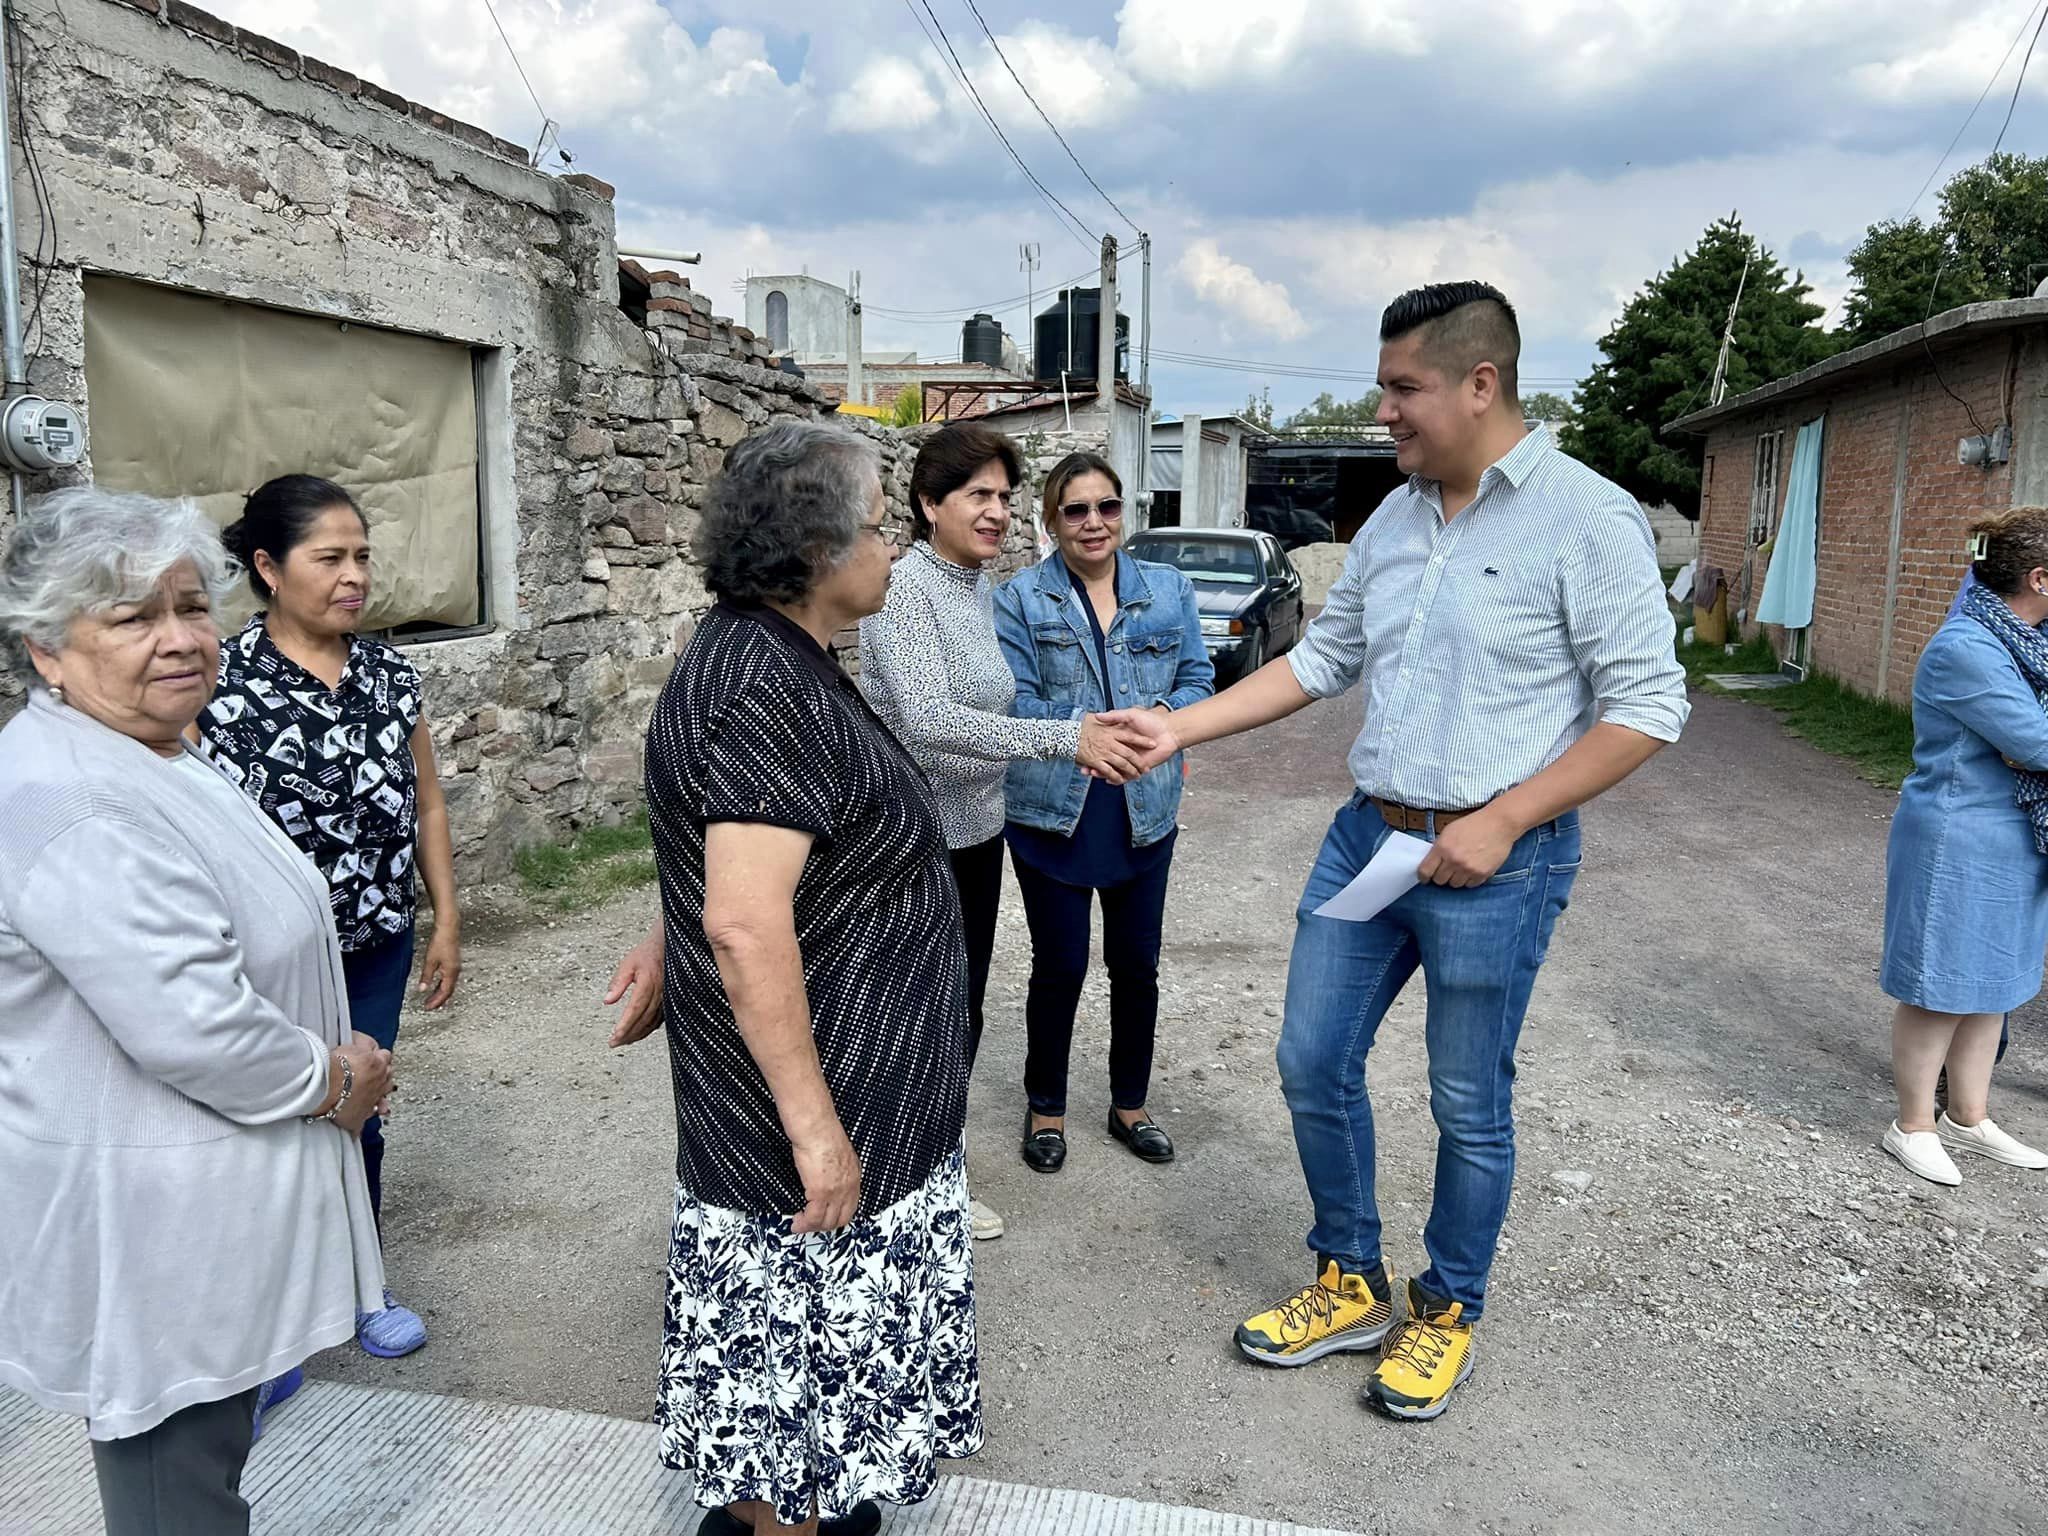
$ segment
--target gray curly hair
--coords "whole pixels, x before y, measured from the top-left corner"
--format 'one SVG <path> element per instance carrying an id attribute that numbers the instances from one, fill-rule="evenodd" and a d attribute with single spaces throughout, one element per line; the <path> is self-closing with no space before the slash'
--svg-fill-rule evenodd
<path id="1" fill-rule="evenodd" d="M 848 431 L 816 422 L 790 421 L 757 431 L 732 448 L 710 491 L 692 542 L 707 588 L 720 598 L 742 603 L 801 600 L 825 574 L 843 561 L 858 535 L 879 470 L 879 454 L 872 444 Z"/>
<path id="2" fill-rule="evenodd" d="M 51 492 L 28 502 L 0 564 L 0 638 L 10 664 L 33 685 L 41 683 L 28 654 L 29 644 L 51 654 L 64 648 L 72 621 L 81 616 L 146 599 L 176 565 L 189 559 L 216 606 L 226 597 L 238 572 L 210 519 L 190 499 L 169 500 L 86 485 Z"/>

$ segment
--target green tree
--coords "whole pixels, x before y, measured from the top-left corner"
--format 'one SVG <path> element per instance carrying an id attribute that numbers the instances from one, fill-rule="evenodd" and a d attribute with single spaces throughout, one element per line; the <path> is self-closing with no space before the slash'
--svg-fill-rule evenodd
<path id="1" fill-rule="evenodd" d="M 1261 429 L 1270 431 L 1274 424 L 1274 413 L 1269 388 L 1264 388 L 1248 396 L 1247 401 L 1237 414 L 1244 420 Z"/>
<path id="2" fill-rule="evenodd" d="M 1559 425 L 1567 423 L 1571 420 L 1573 408 L 1570 399 L 1549 391 L 1540 391 L 1522 398 L 1523 415 L 1525 419 Z"/>
<path id="3" fill-rule="evenodd" d="M 1900 221 L 1882 221 L 1871 226 L 1846 263 L 1855 283 L 1845 303 L 1845 319 L 1838 336 L 1844 345 L 1859 345 L 1926 319 L 1932 303 L 1937 311 L 1987 296 L 1982 272 L 1973 261 L 1956 255 L 1944 227 L 1927 225 L 1916 217 Z"/>
<path id="4" fill-rule="evenodd" d="M 2029 296 L 2048 269 L 2048 158 L 2003 153 L 1957 173 L 1940 192 L 1940 218 L 1931 225 L 1916 218 L 1872 224 L 1847 261 L 1855 284 L 1846 302 L 1840 338 L 1845 344 L 1860 344 L 1925 320 L 1928 316 L 1981 300 Z"/>
<path id="5" fill-rule="evenodd" d="M 1982 274 L 1986 296 L 1997 299 L 2027 297 L 2048 273 L 2048 156 L 2034 157 L 2008 152 L 1994 156 L 1953 176 L 1940 193 L 1943 228 L 1957 261 Z M 1951 298 L 1950 275 L 1943 276 L 1937 310 L 1951 309 L 1966 299 Z"/>
<path id="6" fill-rule="evenodd" d="M 890 423 L 898 428 L 919 425 L 923 419 L 923 404 L 921 386 L 913 383 L 904 387 L 897 395 L 891 410 Z"/>
<path id="7" fill-rule="evenodd" d="M 1741 394 L 1818 362 L 1835 348 L 1830 336 L 1815 325 L 1823 312 L 1800 275 L 1786 269 L 1730 216 L 1709 226 L 1695 246 L 1633 296 L 1598 346 L 1603 356 L 1577 394 L 1575 412 L 1559 439 L 1564 449 L 1648 502 L 1666 501 L 1696 516 L 1704 442 L 1690 435 L 1667 439 L 1662 430 L 1672 421 L 1706 404 L 1730 304 L 1743 286 L 1726 379 L 1727 395 Z"/>
<path id="8" fill-rule="evenodd" d="M 1307 406 L 1289 415 L 1281 425 L 1286 428 L 1330 426 L 1361 426 L 1373 423 L 1379 408 L 1382 391 L 1375 385 L 1355 400 L 1339 402 L 1329 391 L 1322 392 Z"/>

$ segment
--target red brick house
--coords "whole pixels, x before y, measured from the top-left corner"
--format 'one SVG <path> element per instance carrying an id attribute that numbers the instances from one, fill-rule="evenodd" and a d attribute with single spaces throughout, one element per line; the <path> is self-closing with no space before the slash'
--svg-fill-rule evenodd
<path id="1" fill-rule="evenodd" d="M 1832 358 L 1808 370 L 1676 421 L 1666 431 L 1706 437 L 1701 510 L 1701 558 L 1727 573 L 1730 616 L 1751 635 L 1769 564 L 1758 547 L 1777 542 L 1800 427 L 1822 420 L 1811 623 L 1795 631 L 1766 626 L 1782 659 L 1796 667 L 1818 669 L 1867 694 L 1908 702 L 1917 658 L 1948 609 L 1967 564 L 1967 528 L 1984 514 L 2014 506 L 2048 504 L 2048 298 L 1967 305 Z M 1985 463 L 1958 462 L 1964 439 L 1994 439 Z"/>

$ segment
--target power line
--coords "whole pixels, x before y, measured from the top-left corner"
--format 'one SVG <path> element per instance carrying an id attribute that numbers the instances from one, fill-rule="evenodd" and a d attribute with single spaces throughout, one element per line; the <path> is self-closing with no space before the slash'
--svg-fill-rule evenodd
<path id="1" fill-rule="evenodd" d="M 1945 254 L 1931 285 L 1926 313 L 1921 324 L 1921 344 L 1930 368 L 1937 382 L 1948 396 L 1963 407 L 1978 435 L 1987 435 L 1985 427 L 1970 403 L 1952 387 L 1943 373 L 1926 329 L 1934 316 L 1939 286 L 1951 258 Z M 2048 4 L 2044 4 L 2026 53 L 2022 58 L 2008 110 L 1986 162 L 1997 155 L 2016 109 L 2031 58 L 2039 41 L 2044 26 L 2048 26 Z"/>
<path id="2" fill-rule="evenodd" d="M 1144 232 L 1109 195 L 1083 163 L 1010 63 L 997 38 L 973 0 L 966 0 L 966 4 L 987 37 L 998 59 L 1078 170 L 1108 206 L 1136 233 L 1142 236 Z"/>
<path id="3" fill-rule="evenodd" d="M 2026 35 L 2028 22 L 2033 21 L 2036 6 L 2031 6 L 1977 100 L 1933 169 L 1906 210 L 1904 217 L 1910 217 L 1921 199 L 1932 185 L 1967 131 L 1976 114 L 1986 100 L 2022 37 Z M 2048 19 L 2048 7 L 2041 7 L 2044 19 Z M 2039 29 L 2037 25 L 2035 36 L 2038 41 Z M 2004 132 L 2001 128 L 2001 141 Z M 2011 121 L 2009 112 L 2007 122 Z M 2025 68 L 2023 64 L 2022 77 Z"/>
<path id="4" fill-rule="evenodd" d="M 556 124 L 541 102 L 497 13 L 491 0 L 482 0 L 520 78 L 542 119 L 542 126 L 531 158 L 533 165 L 538 166 L 542 150 L 552 132 L 555 139 L 555 147 L 565 163 L 572 163 L 570 155 L 561 146 Z"/>
<path id="5" fill-rule="evenodd" d="M 1267 374 L 1277 377 L 1377 385 L 1377 372 L 1305 364 L 1265 362 L 1154 349 L 1154 359 L 1174 365 L 1242 373 Z M 1520 381 L 1534 385 L 1556 385 L 1575 386 L 1583 380 L 1568 376 L 1543 376 L 1523 374 Z"/>
<path id="6" fill-rule="evenodd" d="M 1091 268 L 1070 278 L 1058 281 L 1045 289 L 1035 289 L 1029 293 L 983 304 L 950 308 L 917 310 L 894 308 L 868 303 L 863 306 L 867 313 L 900 320 L 939 321 L 968 318 L 977 313 L 994 312 L 1029 303 L 1039 292 L 1050 292 L 1073 287 L 1095 274 L 1097 269 Z"/>
<path id="7" fill-rule="evenodd" d="M 1068 222 L 1062 225 L 1069 235 L 1089 248 L 1099 244 L 1099 237 L 1044 185 L 1019 154 L 983 101 L 928 0 L 905 0 L 906 5 L 936 52 L 944 45 L 943 65 L 950 56 L 953 71 L 987 124 L 1009 156 L 1047 203 Z M 916 8 L 920 2 L 932 28 L 927 29 Z M 932 29 L 936 29 L 937 39 L 933 38 Z"/>
<path id="8" fill-rule="evenodd" d="M 2044 6 L 2041 20 L 2037 23 L 2026 53 L 2022 58 L 2016 79 L 2012 98 L 2003 122 L 1990 152 L 1990 158 L 1995 158 L 1999 152 L 2017 106 L 2030 61 L 2042 34 L 2043 27 L 2048 25 L 2048 6 Z"/>

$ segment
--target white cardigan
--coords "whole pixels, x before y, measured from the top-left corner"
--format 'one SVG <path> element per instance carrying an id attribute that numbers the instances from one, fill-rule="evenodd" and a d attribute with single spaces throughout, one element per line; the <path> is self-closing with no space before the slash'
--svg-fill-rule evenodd
<path id="1" fill-rule="evenodd" d="M 349 1031 L 345 985 L 325 880 L 254 805 L 39 691 L 0 734 L 0 1380 L 55 1411 L 86 1416 L 95 1440 L 141 1434 L 183 1408 L 237 1394 L 352 1336 L 357 1309 L 381 1306 L 384 1273 L 357 1139 L 333 1125 L 302 1122 L 327 1094 L 329 1049 Z"/>

